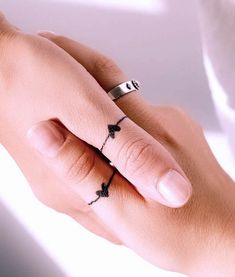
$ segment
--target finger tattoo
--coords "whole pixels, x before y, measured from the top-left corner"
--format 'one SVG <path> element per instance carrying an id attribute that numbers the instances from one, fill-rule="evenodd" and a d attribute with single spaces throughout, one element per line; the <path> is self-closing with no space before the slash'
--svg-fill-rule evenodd
<path id="1" fill-rule="evenodd" d="M 127 116 L 123 116 L 116 124 L 108 124 L 108 134 L 105 140 L 100 149 L 101 153 L 102 153 L 105 146 L 107 142 L 110 138 L 114 139 L 116 134 L 116 132 L 120 132 L 121 130 L 120 123 L 127 118 Z M 115 175 L 117 171 L 117 170 L 115 167 L 113 173 L 107 183 L 102 183 L 101 186 L 101 190 L 96 191 L 97 198 L 89 203 L 87 204 L 90 205 L 91 205 L 98 201 L 101 197 L 109 197 L 109 188 Z"/>
<path id="2" fill-rule="evenodd" d="M 119 126 L 121 122 L 127 118 L 127 116 L 125 116 L 121 118 L 115 125 L 111 124 L 108 124 L 108 134 L 101 148 L 100 149 L 101 152 L 103 152 L 103 150 L 106 144 L 109 139 L 110 138 L 114 139 L 115 137 L 116 132 L 120 132 L 121 131 L 121 127 Z"/>
<path id="3" fill-rule="evenodd" d="M 114 170 L 110 178 L 107 183 L 106 185 L 106 183 L 102 183 L 101 186 L 101 190 L 96 191 L 97 198 L 89 203 L 87 204 L 90 205 L 91 205 L 98 201 L 101 197 L 107 197 L 105 198 L 109 197 L 109 188 L 112 182 L 114 177 L 117 172 L 117 170 L 115 167 Z"/>

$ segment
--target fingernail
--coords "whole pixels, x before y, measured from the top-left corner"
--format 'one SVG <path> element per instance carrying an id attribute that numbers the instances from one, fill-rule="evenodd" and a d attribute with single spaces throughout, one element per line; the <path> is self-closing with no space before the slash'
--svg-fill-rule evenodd
<path id="1" fill-rule="evenodd" d="M 43 30 L 39 31 L 38 30 L 37 34 L 43 37 L 48 38 L 52 38 L 56 36 L 55 32 Z"/>
<path id="2" fill-rule="evenodd" d="M 43 155 L 52 158 L 56 155 L 59 149 L 63 144 L 65 140 L 64 136 L 63 135 L 59 130 L 53 123 L 44 122 L 36 125 L 30 129 L 27 133 L 27 137 L 32 146 Z"/>
<path id="3" fill-rule="evenodd" d="M 184 205 L 188 201 L 190 197 L 192 192 L 192 188 L 190 183 L 180 174 L 176 171 L 171 169 L 168 173 L 161 178 L 158 184 L 158 190 L 159 192 L 166 201 L 176 207 L 179 207 Z"/>

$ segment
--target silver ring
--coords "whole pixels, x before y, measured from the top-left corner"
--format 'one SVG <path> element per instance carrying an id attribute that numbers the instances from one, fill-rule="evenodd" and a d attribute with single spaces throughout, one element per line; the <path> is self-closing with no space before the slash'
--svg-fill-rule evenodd
<path id="1" fill-rule="evenodd" d="M 108 95 L 113 101 L 116 100 L 121 97 L 133 91 L 138 91 L 140 88 L 140 83 L 138 81 L 134 80 L 130 80 L 130 81 L 125 82 L 118 85 L 108 92 Z"/>

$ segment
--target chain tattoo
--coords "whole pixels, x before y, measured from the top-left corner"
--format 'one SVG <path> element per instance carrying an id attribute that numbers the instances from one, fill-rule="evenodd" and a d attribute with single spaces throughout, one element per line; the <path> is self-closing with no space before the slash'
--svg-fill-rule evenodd
<path id="1" fill-rule="evenodd" d="M 115 137 L 115 132 L 120 132 L 121 128 L 119 125 L 123 120 L 127 118 L 127 116 L 125 116 L 121 118 L 115 125 L 109 124 L 108 127 L 108 132 L 109 132 L 100 150 L 102 153 L 103 151 L 103 150 L 106 144 L 109 139 L 110 138 L 114 139 Z"/>
<path id="2" fill-rule="evenodd" d="M 112 182 L 114 177 L 117 172 L 117 170 L 115 167 L 114 170 L 110 178 L 107 183 L 102 183 L 101 186 L 101 190 L 96 191 L 97 198 L 89 203 L 87 204 L 90 205 L 91 205 L 98 201 L 101 197 L 109 197 L 109 188 Z M 115 133 L 121 131 L 120 123 L 127 118 L 127 116 L 123 116 L 115 125 L 109 124 L 108 127 L 108 134 L 105 140 L 100 149 L 101 153 L 102 153 L 105 146 L 107 142 L 110 138 L 115 139 Z"/>
<path id="3" fill-rule="evenodd" d="M 87 204 L 90 205 L 91 205 L 96 202 L 102 197 L 109 197 L 109 188 L 114 177 L 117 171 L 117 169 L 115 168 L 107 184 L 103 183 L 102 182 L 101 189 L 101 190 L 96 191 L 97 198 L 89 203 Z"/>

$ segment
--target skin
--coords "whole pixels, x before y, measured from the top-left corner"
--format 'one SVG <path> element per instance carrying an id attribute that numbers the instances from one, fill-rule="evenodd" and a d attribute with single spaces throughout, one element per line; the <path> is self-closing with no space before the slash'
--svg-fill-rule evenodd
<path id="1" fill-rule="evenodd" d="M 116 101 L 117 105 L 134 121 L 143 128 L 168 149 L 182 167 L 193 185 L 194 193 L 189 203 L 180 209 L 168 209 L 152 201 L 137 194 L 132 189 L 120 175 L 116 176 L 111 187 L 111 199 L 104 199 L 92 207 L 95 213 L 111 230 L 121 243 L 132 249 L 147 260 L 156 265 L 166 269 L 181 272 L 193 276 L 233 276 L 235 271 L 234 238 L 235 210 L 234 199 L 235 188 L 233 182 L 230 178 L 222 169 L 214 158 L 204 137 L 201 127 L 177 107 L 153 107 L 143 102 L 139 93 L 132 93 Z M 114 63 L 93 50 L 79 43 L 66 38 L 50 34 L 43 34 L 49 39 L 64 49 L 69 53 L 91 73 L 106 90 L 115 85 L 117 76 L 116 72 L 121 71 Z M 83 183 L 78 184 L 77 179 L 69 180 L 64 173 L 70 162 L 60 162 L 66 160 L 82 147 L 76 139 L 77 145 L 70 145 L 71 135 L 65 128 L 58 127 L 66 139 L 63 145 L 52 159 L 45 158 L 45 162 L 83 198 L 91 193 L 84 191 L 83 187 L 90 187 L 94 175 L 98 176 L 99 169 L 94 168 L 92 173 L 88 175 L 84 186 Z M 93 68 L 92 63 L 96 58 L 102 60 L 102 69 Z M 52 122 L 44 122 L 39 124 L 41 126 L 49 124 L 51 127 Z"/>
<path id="2" fill-rule="evenodd" d="M 41 120 L 54 119 L 64 125 L 75 135 L 91 146 L 88 147 L 100 149 L 107 135 L 107 124 L 114 124 L 124 116 L 123 112 L 114 104 L 103 89 L 81 64 L 77 63 L 73 58 L 60 48 L 48 40 L 39 36 L 30 35 L 16 30 L 2 17 L 2 37 L 0 43 L 2 55 L 0 55 L 1 71 L 0 87 L 1 91 L 0 111 L 1 125 L 0 138 L 2 143 L 8 150 L 17 162 L 31 183 L 33 182 L 36 193 L 40 194 L 42 179 L 44 184 L 46 178 L 52 178 L 47 175 L 47 170 L 39 172 L 37 178 L 31 175 L 32 169 L 28 169 L 28 164 L 32 164 L 37 159 L 32 150 L 28 148 L 28 143 L 25 134 L 32 125 Z M 170 154 L 160 143 L 153 139 L 150 135 L 129 119 L 122 122 L 122 126 L 126 128 L 126 132 L 120 132 L 116 139 L 109 140 L 109 147 L 105 147 L 103 153 L 108 159 L 113 161 L 120 172 L 145 195 L 162 204 L 173 207 L 179 207 L 185 204 L 191 196 L 192 188 L 184 173 Z M 161 179 L 172 169 L 176 170 L 182 177 L 175 194 L 175 199 L 166 199 L 160 191 L 159 186 Z M 144 157 L 137 160 L 131 159 L 132 154 Z M 144 178 L 142 171 L 148 170 L 148 179 Z M 42 167 L 35 164 L 37 169 Z M 51 185 L 51 181 L 45 182 Z M 17 137 L 18 144 L 15 143 Z M 93 155 L 89 159 L 94 159 Z M 150 168 L 150 164 L 155 166 Z M 57 189 L 54 194 L 58 194 Z M 10 135 L 14 133 L 14 137 Z"/>
<path id="3" fill-rule="evenodd" d="M 32 188 L 40 191 L 39 195 L 48 205 L 66 213 L 85 225 L 93 222 L 97 233 L 103 234 L 104 229 L 108 238 L 123 244 L 132 249 L 147 260 L 158 266 L 171 270 L 182 272 L 194 276 L 234 276 L 234 222 L 234 183 L 220 167 L 214 158 L 207 144 L 200 127 L 178 108 L 166 107 L 159 107 L 155 108 L 145 103 L 137 93 L 132 93 L 115 102 L 123 112 L 160 142 L 175 158 L 184 170 L 194 187 L 194 193 L 188 204 L 180 209 L 171 209 L 159 204 L 138 192 L 130 183 L 119 174 L 115 176 L 110 191 L 111 197 L 97 202 L 89 211 L 85 205 L 83 215 L 78 208 L 80 201 L 87 200 L 100 186 L 106 173 L 105 180 L 109 178 L 112 172 L 111 168 L 100 156 L 96 155 L 96 162 L 87 174 L 83 174 L 84 166 L 89 164 L 89 159 L 80 159 L 73 163 L 75 157 L 89 157 L 94 154 L 94 150 L 75 136 L 57 120 L 40 122 L 37 127 L 49 128 L 53 132 L 59 131 L 63 138 L 59 141 L 64 145 L 56 149 L 50 136 L 47 145 L 49 153 L 53 148 L 53 155 L 45 155 L 39 154 L 32 149 L 28 151 L 29 145 L 17 135 L 15 124 L 5 125 L 3 136 L 8 150 L 12 149 L 13 157 L 19 157 L 18 161 L 32 179 Z M 115 86 L 116 82 L 120 82 L 123 75 L 114 63 L 86 47 L 65 38 L 54 36 L 52 40 L 67 51 L 81 63 L 97 80 L 104 89 Z M 58 185 L 51 192 L 49 187 L 41 184 L 55 183 L 58 179 Z M 29 173 L 34 168 L 38 168 L 41 172 L 41 182 L 38 182 L 38 173 Z M 46 172 L 59 177 L 52 179 L 47 179 Z M 95 68 L 93 64 L 96 56 Z M 67 171 L 72 167 L 73 171 Z"/>

